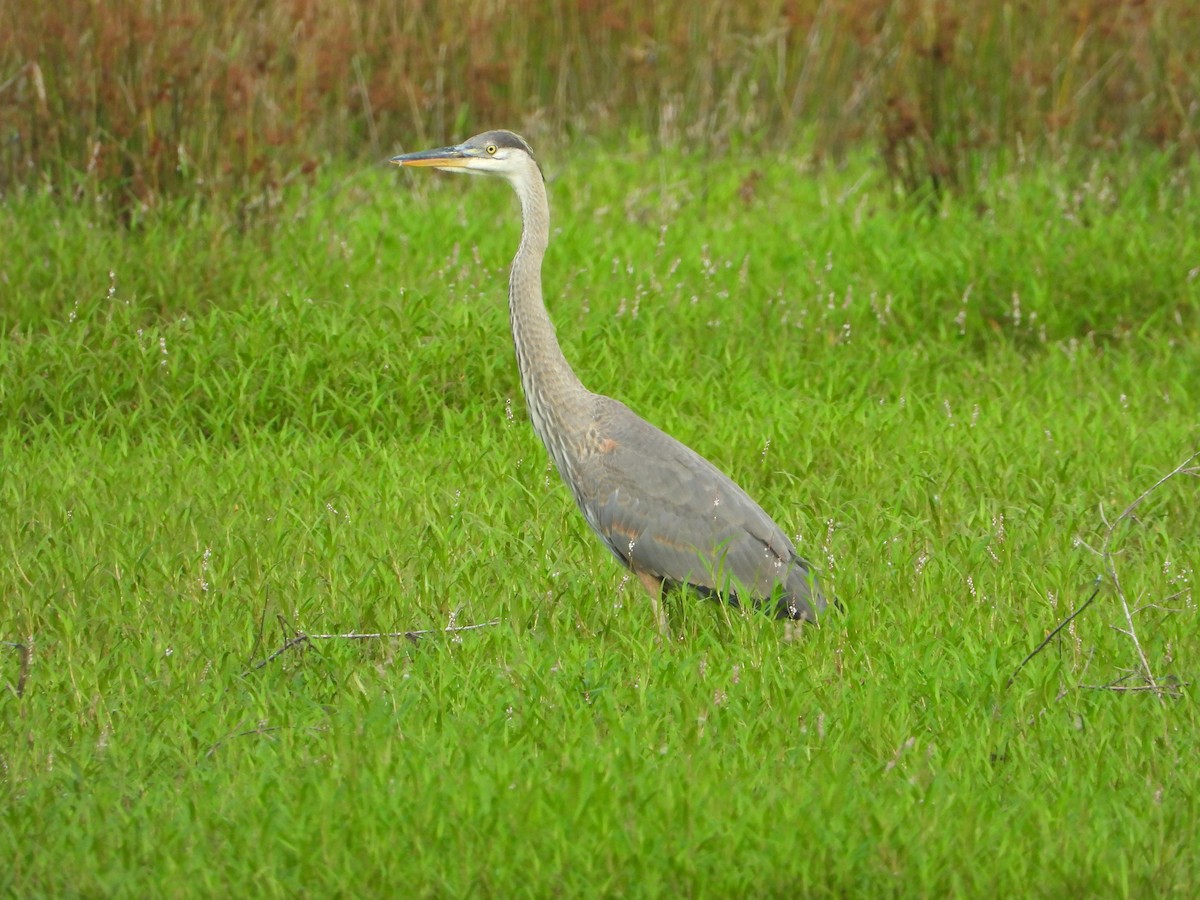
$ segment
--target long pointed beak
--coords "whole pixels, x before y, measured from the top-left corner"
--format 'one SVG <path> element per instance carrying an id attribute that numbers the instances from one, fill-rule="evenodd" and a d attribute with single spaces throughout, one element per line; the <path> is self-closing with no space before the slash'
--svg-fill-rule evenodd
<path id="1" fill-rule="evenodd" d="M 390 162 L 400 166 L 453 168 L 467 166 L 471 158 L 461 147 L 451 146 L 399 155 L 391 158 Z"/>

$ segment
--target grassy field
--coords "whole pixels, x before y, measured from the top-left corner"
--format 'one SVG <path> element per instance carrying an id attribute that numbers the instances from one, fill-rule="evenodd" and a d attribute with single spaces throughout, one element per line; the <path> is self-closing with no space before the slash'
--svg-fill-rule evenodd
<path id="1" fill-rule="evenodd" d="M 1200 733 L 1195 697 L 1200 509 L 1194 477 L 1172 477 L 1123 520 L 1120 512 L 1200 443 L 1200 206 L 1195 169 L 1140 155 L 1078 171 L 1029 166 L 1017 178 L 991 173 L 970 200 L 947 199 L 936 215 L 895 206 L 881 174 L 866 163 L 813 173 L 798 159 L 719 160 L 631 152 L 546 161 L 556 229 L 545 276 L 551 315 L 585 385 L 617 396 L 730 471 L 795 537 L 847 609 L 799 635 L 774 621 L 679 597 L 671 606 L 674 640 L 660 645 L 647 600 L 590 535 L 527 423 L 507 330 L 504 275 L 517 235 L 515 203 L 504 185 L 368 168 L 286 192 L 273 229 L 249 228 L 180 200 L 125 230 L 85 205 L 12 195 L 0 210 L 0 624 L 6 641 L 0 674 L 1 891 L 18 895 L 360 894 L 380 885 L 415 895 L 1195 895 Z M 1141 663 L 1110 577 L 1095 602 L 1008 684 L 1020 661 L 1091 592 L 1106 541 L 1146 659 Z M 402 631 L 491 622 L 486 629 L 411 639 L 313 641 L 258 665 L 296 633 Z M 1149 673 L 1170 692 L 1116 691 L 1144 686 Z"/>

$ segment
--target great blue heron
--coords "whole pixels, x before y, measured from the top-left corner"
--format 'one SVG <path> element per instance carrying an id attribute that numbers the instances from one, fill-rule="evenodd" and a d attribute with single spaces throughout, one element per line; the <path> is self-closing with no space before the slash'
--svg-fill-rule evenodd
<path id="1" fill-rule="evenodd" d="M 776 616 L 814 621 L 827 605 L 808 562 L 799 556 L 785 533 L 738 484 L 694 451 L 636 415 L 623 403 L 585 389 L 562 354 L 542 298 L 541 267 L 549 239 L 549 211 L 543 176 L 528 144 L 516 134 L 501 130 L 482 133 L 458 145 L 396 156 L 391 161 L 402 166 L 434 167 L 446 171 L 500 176 L 508 181 L 520 199 L 523 232 L 510 272 L 509 303 L 512 332 L 521 379 L 532 423 L 586 519 L 617 559 L 636 574 L 649 592 L 659 629 L 668 630 L 661 602 L 663 590 L 685 585 L 704 595 L 716 595 L 735 605 L 746 598 L 755 604 L 774 601 Z"/>

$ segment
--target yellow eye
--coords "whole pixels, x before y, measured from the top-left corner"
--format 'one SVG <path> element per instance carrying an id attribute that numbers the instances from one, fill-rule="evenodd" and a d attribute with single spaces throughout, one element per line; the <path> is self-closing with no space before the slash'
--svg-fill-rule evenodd
<path id="1" fill-rule="evenodd" d="M 495 144 L 488 144 L 485 149 L 489 155 L 493 155 L 497 152 L 497 148 Z"/>

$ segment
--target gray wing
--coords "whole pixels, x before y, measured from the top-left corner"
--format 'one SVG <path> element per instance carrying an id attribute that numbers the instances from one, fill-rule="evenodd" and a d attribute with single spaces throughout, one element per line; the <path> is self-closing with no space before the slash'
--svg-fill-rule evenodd
<path id="1" fill-rule="evenodd" d="M 588 522 L 620 560 L 635 571 L 648 573 L 671 584 L 688 584 L 732 597 L 740 590 L 757 602 L 768 598 L 781 586 L 780 613 L 795 618 L 814 618 L 826 605 L 807 566 L 783 531 L 739 485 L 696 452 L 639 417 L 618 401 L 597 395 L 595 445 L 575 463 L 575 496 Z"/>

